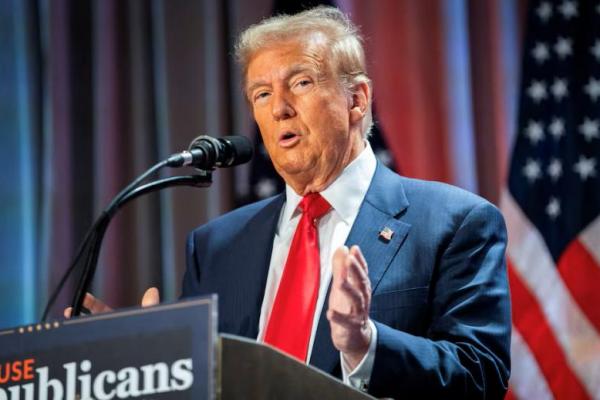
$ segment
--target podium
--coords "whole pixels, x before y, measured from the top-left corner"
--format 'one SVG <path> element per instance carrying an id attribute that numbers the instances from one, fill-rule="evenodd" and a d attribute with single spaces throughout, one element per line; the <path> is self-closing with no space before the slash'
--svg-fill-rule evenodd
<path id="1" fill-rule="evenodd" d="M 0 399 L 13 400 L 63 400 L 148 399 L 346 399 L 368 399 L 372 397 L 346 386 L 340 381 L 312 367 L 299 362 L 271 347 L 251 340 L 230 335 L 217 335 L 217 300 L 215 295 L 197 299 L 143 309 L 138 308 L 56 322 L 26 326 L 0 331 Z"/>
<path id="2" fill-rule="evenodd" d="M 269 346 L 264 345 L 248 339 L 222 334 L 219 338 L 220 355 L 219 360 L 220 381 L 217 386 L 220 390 L 220 398 L 225 400 L 236 399 L 290 399 L 307 400 L 338 399 L 357 400 L 373 398 L 344 384 L 340 381 L 313 367 L 305 365 Z"/>

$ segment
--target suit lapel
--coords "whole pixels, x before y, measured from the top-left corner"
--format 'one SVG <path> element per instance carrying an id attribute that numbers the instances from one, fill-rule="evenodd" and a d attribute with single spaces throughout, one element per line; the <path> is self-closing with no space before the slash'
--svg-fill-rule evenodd
<path id="1" fill-rule="evenodd" d="M 407 208 L 409 204 L 402 186 L 400 177 L 379 163 L 374 178 L 346 242 L 346 246 L 359 245 L 369 265 L 369 277 L 371 281 L 372 291 L 376 291 L 381 279 L 409 232 L 410 225 L 396 218 Z"/>
<path id="2" fill-rule="evenodd" d="M 250 255 L 243 260 L 244 266 L 239 270 L 244 274 L 241 276 L 243 293 L 233 293 L 234 296 L 241 296 L 238 305 L 244 309 L 238 315 L 243 318 L 235 318 L 239 321 L 238 334 L 255 339 L 258 334 L 258 328 L 261 309 L 272 252 L 273 240 L 282 205 L 285 201 L 285 195 L 280 193 L 250 220 L 245 228 L 246 238 L 243 254 Z"/>
<path id="3" fill-rule="evenodd" d="M 373 291 L 375 291 L 385 272 L 404 241 L 410 229 L 410 225 L 395 219 L 409 206 L 401 181 L 400 177 L 378 162 L 374 177 L 346 241 L 346 246 L 359 245 L 369 265 L 369 277 L 371 281 Z M 339 354 L 331 342 L 329 322 L 326 317 L 329 291 L 320 318 L 316 334 L 310 363 L 323 370 L 339 376 L 341 372 L 339 368 Z M 380 235 L 386 229 L 391 235 Z"/>

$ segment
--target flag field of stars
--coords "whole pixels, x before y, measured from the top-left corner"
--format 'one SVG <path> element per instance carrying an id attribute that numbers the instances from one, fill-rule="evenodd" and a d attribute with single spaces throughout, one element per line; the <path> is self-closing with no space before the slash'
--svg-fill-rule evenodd
<path id="1" fill-rule="evenodd" d="M 509 179 L 509 190 L 529 219 L 543 236 L 553 258 L 557 261 L 564 249 L 600 212 L 600 184 L 598 166 L 600 155 L 600 1 L 538 1 L 528 17 L 528 35 L 525 41 L 521 84 L 519 120 Z"/>

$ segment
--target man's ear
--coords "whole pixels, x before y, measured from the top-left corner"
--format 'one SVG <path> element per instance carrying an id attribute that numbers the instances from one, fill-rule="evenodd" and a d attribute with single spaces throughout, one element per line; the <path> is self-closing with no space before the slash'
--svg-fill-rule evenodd
<path id="1" fill-rule="evenodd" d="M 360 122 L 365 116 L 367 111 L 371 93 L 369 85 L 365 82 L 362 82 L 355 85 L 353 92 L 351 95 L 350 110 L 349 109 L 350 117 L 350 123 L 353 124 Z"/>

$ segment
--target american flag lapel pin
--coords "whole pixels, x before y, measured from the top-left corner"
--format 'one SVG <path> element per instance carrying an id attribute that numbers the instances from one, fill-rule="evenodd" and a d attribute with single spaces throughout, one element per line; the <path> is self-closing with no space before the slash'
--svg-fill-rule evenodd
<path id="1" fill-rule="evenodd" d="M 390 228 L 386 226 L 384 229 L 379 232 L 379 237 L 386 241 L 387 242 L 391 241 L 392 237 L 394 233 Z"/>

